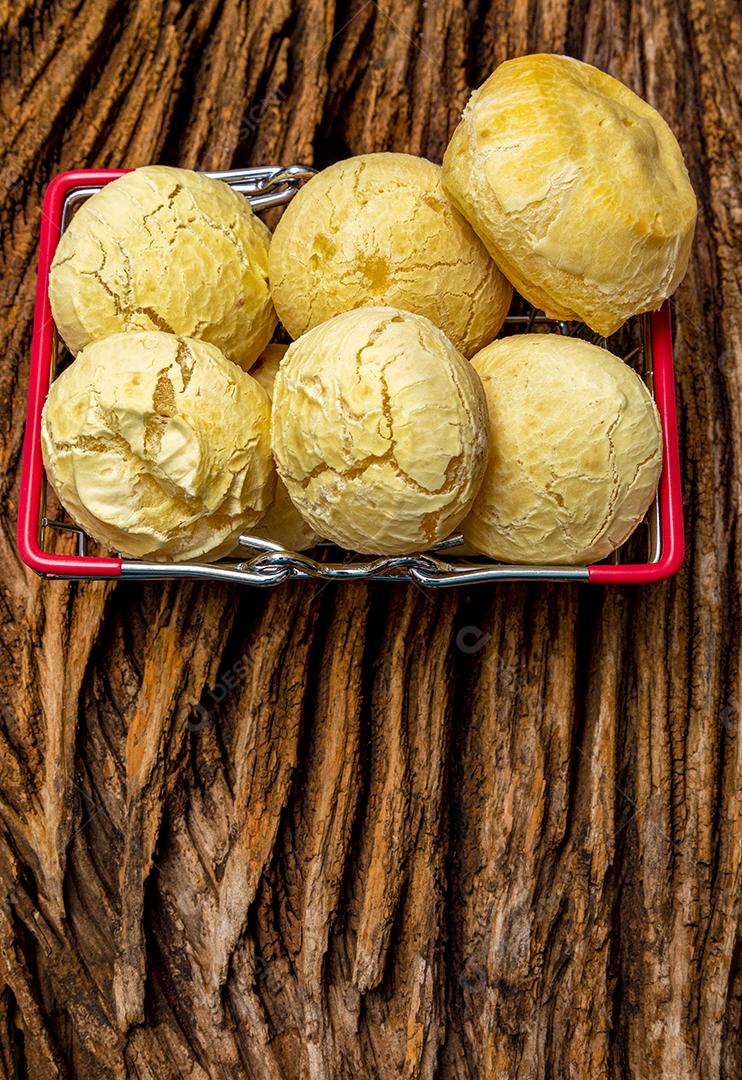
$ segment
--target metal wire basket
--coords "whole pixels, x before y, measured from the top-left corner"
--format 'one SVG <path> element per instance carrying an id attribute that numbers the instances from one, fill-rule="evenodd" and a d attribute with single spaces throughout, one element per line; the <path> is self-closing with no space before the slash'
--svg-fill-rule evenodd
<path id="1" fill-rule="evenodd" d="M 64 353 L 53 323 L 48 296 L 49 269 L 60 237 L 77 206 L 107 183 L 124 174 L 125 170 L 80 170 L 61 174 L 50 183 L 43 203 L 38 274 L 18 522 L 18 546 L 23 562 L 45 577 L 73 579 L 208 579 L 260 586 L 305 579 L 406 581 L 433 587 L 476 584 L 506 580 L 542 580 L 639 583 L 660 580 L 676 572 L 683 558 L 683 530 L 669 304 L 658 312 L 631 320 L 620 339 L 611 339 L 611 348 L 636 368 L 654 396 L 662 422 L 664 462 L 658 493 L 642 527 L 605 563 L 588 566 L 511 565 L 456 553 L 462 538 L 454 535 L 422 553 L 397 557 L 366 558 L 323 543 L 309 553 L 290 552 L 269 541 L 247 535 L 239 539 L 245 558 L 223 559 L 213 563 L 150 562 L 119 557 L 89 555 L 87 534 L 71 521 L 47 517 L 47 483 L 41 455 L 41 413 L 46 396 Z M 314 170 L 304 165 L 275 165 L 208 173 L 245 194 L 255 211 L 287 203 Z M 553 321 L 517 301 L 504 326 L 505 334 L 543 329 L 582 336 L 606 345 L 581 324 Z M 76 554 L 55 552 L 50 534 L 61 531 L 76 536 Z M 646 555 L 636 554 L 642 532 Z"/>

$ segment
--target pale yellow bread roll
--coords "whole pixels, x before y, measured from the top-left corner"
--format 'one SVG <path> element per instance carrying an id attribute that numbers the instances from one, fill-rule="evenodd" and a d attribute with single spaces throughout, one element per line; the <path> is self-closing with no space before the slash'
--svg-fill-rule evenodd
<path id="1" fill-rule="evenodd" d="M 253 213 L 246 199 L 223 182 L 184 169 L 146 165 L 106 185 L 83 204 L 60 239 L 50 273 L 49 292 L 55 324 L 73 354 L 92 341 L 122 330 L 159 330 L 209 341 L 247 370 L 270 340 L 277 321 L 268 286 L 269 229 Z"/>
<path id="2" fill-rule="evenodd" d="M 592 66 L 565 56 L 537 54 L 503 62 L 471 97 L 443 158 L 443 183 L 448 194 L 471 223 L 506 276 L 522 295 L 552 318 L 582 320 L 602 335 L 612 334 L 632 315 L 657 308 L 674 292 L 686 272 L 696 218 L 696 201 L 678 143 L 662 116 L 619 81 Z"/>
<path id="3" fill-rule="evenodd" d="M 314 176 L 291 201 L 275 231 L 270 252 L 270 281 L 275 306 L 286 329 L 294 338 L 339 313 L 367 305 L 389 305 L 428 317 L 444 331 L 458 350 L 468 357 L 496 337 L 511 302 L 511 288 L 466 220 L 459 214 L 443 191 L 440 167 L 424 159 L 400 153 L 375 153 L 342 160 Z"/>
<path id="4" fill-rule="evenodd" d="M 307 332 L 289 347 L 276 376 L 273 406 L 273 448 L 278 470 L 296 507 L 319 534 L 347 548 L 366 553 L 400 555 L 423 549 L 450 534 L 469 508 L 480 483 L 487 456 L 487 418 L 483 392 L 474 369 L 428 319 L 387 307 L 374 307 L 346 312 Z"/>
<path id="5" fill-rule="evenodd" d="M 273 501 L 258 525 L 251 527 L 250 535 L 260 537 L 277 543 L 289 551 L 303 551 L 316 545 L 321 538 L 302 517 L 292 502 L 283 481 L 278 477 Z M 250 372 L 251 376 L 261 385 L 272 401 L 274 381 L 281 361 L 288 347 L 282 344 L 269 344 Z M 238 553 L 244 553 L 245 549 L 241 548 Z"/>
<path id="6" fill-rule="evenodd" d="M 188 560 L 217 557 L 231 550 L 238 534 L 256 524 L 273 498 L 275 475 L 270 448 L 270 402 L 259 384 L 209 343 L 152 331 L 116 334 L 87 345 L 50 388 L 42 419 L 42 450 L 46 472 L 65 510 L 90 536 L 114 550 L 135 557 L 154 560 Z"/>
<path id="7" fill-rule="evenodd" d="M 635 372 L 615 355 L 588 342 L 554 334 L 529 334 L 503 338 L 484 349 L 471 361 L 482 380 L 489 410 L 490 456 L 485 476 L 471 511 L 460 527 L 467 542 L 479 551 L 504 562 L 585 565 L 606 557 L 628 538 L 651 504 L 662 468 L 662 438 L 658 413 L 646 386 Z"/>

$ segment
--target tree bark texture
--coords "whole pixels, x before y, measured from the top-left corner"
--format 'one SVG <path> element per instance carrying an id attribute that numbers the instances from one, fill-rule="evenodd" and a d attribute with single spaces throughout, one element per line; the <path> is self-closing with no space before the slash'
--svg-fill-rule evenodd
<path id="1" fill-rule="evenodd" d="M 429 1078 L 729 1078 L 742 1076 L 740 908 L 742 848 L 740 662 L 742 383 L 740 274 L 742 25 L 736 0 L 306 0 L 248 4 L 241 0 L 0 0 L 1 433 L 0 738 L 0 1069 L 14 1078 Z M 281 162 L 328 163 L 348 154 L 385 150 L 417 152 L 439 161 L 470 89 L 507 57 L 541 49 L 583 57 L 624 80 L 664 113 L 682 143 L 701 210 L 691 268 L 673 304 L 688 551 L 682 572 L 671 582 L 634 589 L 515 584 L 429 594 L 411 586 L 294 584 L 263 591 L 202 584 L 87 584 L 41 581 L 19 563 L 14 536 L 42 193 L 51 176 L 66 168 L 163 162 L 198 168 Z"/>

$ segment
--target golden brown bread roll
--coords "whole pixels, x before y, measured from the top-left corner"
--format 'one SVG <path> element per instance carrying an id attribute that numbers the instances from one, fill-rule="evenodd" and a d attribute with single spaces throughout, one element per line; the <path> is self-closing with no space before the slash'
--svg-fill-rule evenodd
<path id="1" fill-rule="evenodd" d="M 474 357 L 471 363 L 482 379 L 489 411 L 490 459 L 480 490 L 461 529 L 467 542 L 483 553 L 505 562 L 582 565 L 602 559 L 626 540 L 647 511 L 655 492 L 662 465 L 662 435 L 656 407 L 644 383 L 628 365 L 606 350 L 578 339 L 552 334 L 528 334 L 499 339 Z"/>
<path id="2" fill-rule="evenodd" d="M 429 317 L 467 358 L 496 337 L 510 304 L 513 291 L 470 226 L 452 204 L 442 188 L 440 167 L 427 160 L 407 154 L 377 152 L 340 161 L 314 176 L 291 201 L 274 233 L 269 260 L 272 295 L 281 321 L 293 338 L 337 314 L 366 305 L 388 305 Z"/>
<path id="3" fill-rule="evenodd" d="M 271 337 L 277 321 L 268 286 L 269 230 L 252 211 L 246 199 L 223 182 L 187 170 L 162 166 L 145 166 L 108 183 L 78 210 L 59 242 L 50 273 L 49 292 L 55 324 L 73 354 L 92 341 L 121 330 L 160 330 L 209 341 L 247 371 Z"/>
<path id="4" fill-rule="evenodd" d="M 612 334 L 630 315 L 658 308 L 676 289 L 687 268 L 696 217 L 696 202 L 678 143 L 662 116 L 624 85 L 591 65 L 564 56 L 539 54 L 506 61 L 472 94 L 446 151 L 443 164 L 443 186 L 483 240 L 499 267 L 522 295 L 552 318 L 582 320 L 602 335 Z"/>
<path id="5" fill-rule="evenodd" d="M 275 477 L 270 448 L 270 402 L 261 386 L 211 344 L 155 331 L 118 333 L 89 344 L 51 386 L 42 416 L 42 449 L 46 472 L 66 512 L 93 538 L 115 550 L 138 558 L 181 561 L 223 555 L 232 549 L 237 536 L 258 521 L 272 499 Z"/>
<path id="6" fill-rule="evenodd" d="M 295 505 L 318 533 L 340 545 L 360 552 L 399 555 L 426 548 L 451 533 L 469 508 L 480 483 L 487 456 L 487 418 L 483 391 L 474 369 L 428 319 L 388 307 L 360 308 L 340 315 L 307 332 L 290 346 L 278 372 L 274 388 L 272 442 L 278 470 Z"/>

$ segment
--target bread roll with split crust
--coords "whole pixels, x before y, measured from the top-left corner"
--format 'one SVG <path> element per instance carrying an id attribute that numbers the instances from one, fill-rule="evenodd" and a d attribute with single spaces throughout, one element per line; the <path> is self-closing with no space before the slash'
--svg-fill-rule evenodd
<path id="1" fill-rule="evenodd" d="M 593 66 L 564 56 L 537 54 L 504 62 L 472 95 L 443 158 L 443 181 L 446 191 L 477 232 L 505 275 L 525 298 L 552 318 L 580 320 L 602 335 L 612 334 L 632 315 L 658 308 L 675 290 L 686 272 L 696 218 L 696 201 L 678 143 L 662 116 L 623 84 Z"/>

